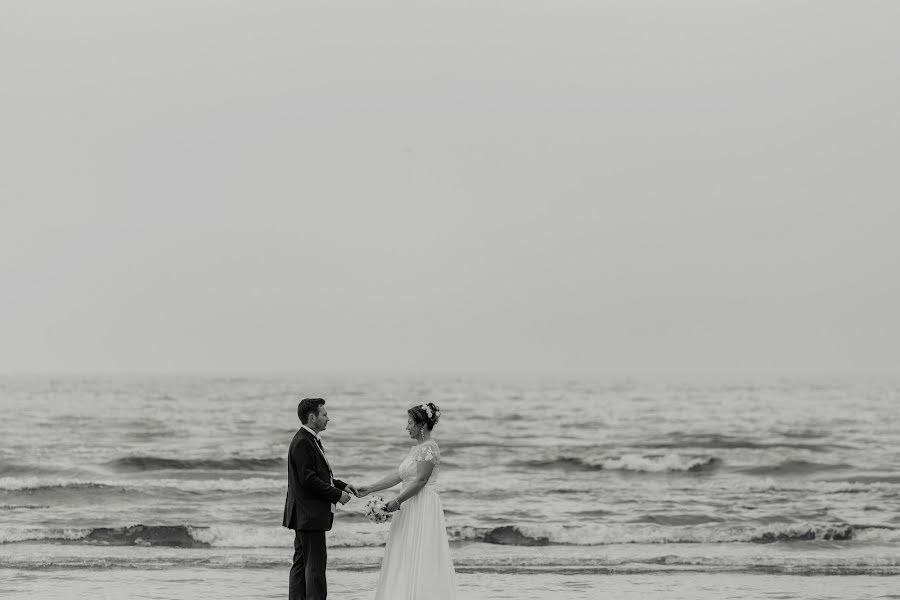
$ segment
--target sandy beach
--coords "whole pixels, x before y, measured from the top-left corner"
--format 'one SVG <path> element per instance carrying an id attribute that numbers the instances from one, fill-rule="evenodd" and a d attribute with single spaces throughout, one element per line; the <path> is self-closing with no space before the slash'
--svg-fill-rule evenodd
<path id="1" fill-rule="evenodd" d="M 682 573 L 671 571 L 651 574 L 623 574 L 593 575 L 546 573 L 538 575 L 471 573 L 460 573 L 460 589 L 470 600 L 600 600 L 606 598 L 620 600 L 673 600 L 768 599 L 867 600 L 898 598 L 896 577 L 862 576 L 792 576 L 732 573 Z M 125 597 L 135 600 L 180 600 L 184 598 L 199 600 L 259 600 L 285 597 L 284 570 L 202 570 L 176 569 L 146 571 L 138 569 L 90 571 L 50 571 L 39 576 L 27 571 L 5 571 L 0 583 L 0 594 L 11 599 L 58 598 L 62 600 L 112 600 Z M 330 575 L 329 596 L 342 600 L 368 600 L 374 588 L 378 573 L 335 570 Z"/>

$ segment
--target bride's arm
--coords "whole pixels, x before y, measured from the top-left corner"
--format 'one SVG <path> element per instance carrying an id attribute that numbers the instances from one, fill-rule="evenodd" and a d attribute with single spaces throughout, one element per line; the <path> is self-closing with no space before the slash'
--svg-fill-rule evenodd
<path id="1" fill-rule="evenodd" d="M 392 501 L 388 502 L 389 509 L 398 510 L 400 504 L 419 493 L 419 492 L 427 483 L 431 475 L 434 468 L 434 464 L 424 460 L 418 462 L 416 479 Z M 394 508 L 390 505 L 395 502 L 397 503 Z"/>
<path id="2" fill-rule="evenodd" d="M 374 492 L 390 488 L 402 482 L 398 472 L 395 472 L 383 478 L 370 486 L 361 486 L 358 488 L 360 497 L 367 495 Z"/>

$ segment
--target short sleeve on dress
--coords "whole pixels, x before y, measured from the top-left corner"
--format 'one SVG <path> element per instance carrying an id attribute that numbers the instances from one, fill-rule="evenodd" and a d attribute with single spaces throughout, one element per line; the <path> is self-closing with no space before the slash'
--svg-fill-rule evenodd
<path id="1" fill-rule="evenodd" d="M 416 462 L 425 461 L 437 465 L 440 463 L 440 450 L 436 443 L 432 442 L 426 442 L 419 447 L 416 452 L 415 457 Z"/>

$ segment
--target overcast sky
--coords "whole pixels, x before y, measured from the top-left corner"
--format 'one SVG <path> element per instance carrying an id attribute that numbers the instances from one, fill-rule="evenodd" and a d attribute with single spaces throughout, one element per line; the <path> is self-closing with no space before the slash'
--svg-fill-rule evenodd
<path id="1" fill-rule="evenodd" d="M 407 2 L 81 1 L 0 3 L 0 371 L 632 372 L 897 371 L 900 367 L 900 2 L 498 1 Z"/>

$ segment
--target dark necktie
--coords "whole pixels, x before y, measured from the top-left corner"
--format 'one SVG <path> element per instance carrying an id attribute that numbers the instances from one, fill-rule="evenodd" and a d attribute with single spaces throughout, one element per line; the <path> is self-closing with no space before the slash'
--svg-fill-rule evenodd
<path id="1" fill-rule="evenodd" d="M 316 442 L 322 453 L 325 458 L 326 464 L 328 468 L 330 474 L 332 473 L 331 468 L 326 455 L 325 452 L 323 445 L 321 441 L 317 436 L 316 438 Z"/>

